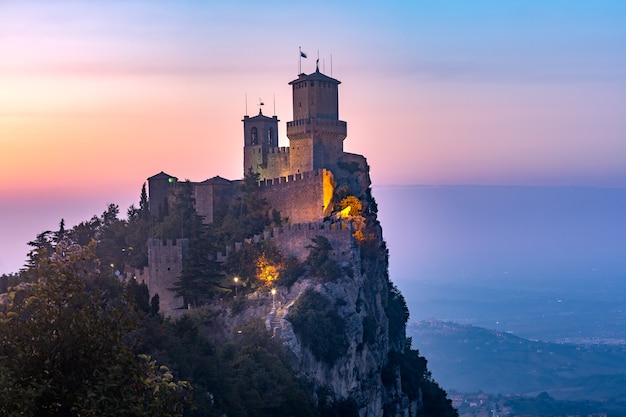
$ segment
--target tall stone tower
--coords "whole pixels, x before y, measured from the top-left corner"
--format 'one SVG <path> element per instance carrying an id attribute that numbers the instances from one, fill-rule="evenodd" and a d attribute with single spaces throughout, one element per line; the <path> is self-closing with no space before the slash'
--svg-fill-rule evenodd
<path id="1" fill-rule="evenodd" d="M 281 149 L 278 146 L 278 120 L 277 116 L 269 117 L 263 115 L 260 109 L 257 116 L 250 117 L 246 115 L 243 120 L 244 128 L 244 174 L 251 170 L 260 174 L 262 178 L 272 178 L 286 175 L 289 168 L 289 163 L 287 150 L 284 150 L 283 162 L 275 160 L 274 154 L 279 153 Z"/>
<path id="2" fill-rule="evenodd" d="M 296 174 L 323 168 L 334 169 L 343 151 L 343 141 L 347 135 L 347 126 L 345 121 L 339 120 L 338 107 L 338 87 L 340 81 L 322 74 L 317 67 L 316 72 L 308 75 L 300 74 L 297 79 L 288 83 L 292 86 L 293 98 L 293 121 L 287 123 L 287 135 L 290 141 L 290 172 Z"/>

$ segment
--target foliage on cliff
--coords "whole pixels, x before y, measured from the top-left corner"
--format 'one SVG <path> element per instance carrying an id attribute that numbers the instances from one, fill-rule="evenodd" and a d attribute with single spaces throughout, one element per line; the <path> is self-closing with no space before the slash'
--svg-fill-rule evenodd
<path id="1" fill-rule="evenodd" d="M 249 171 L 245 175 L 240 188 L 240 194 L 236 196 L 225 214 L 222 218 L 215 219 L 214 226 L 216 240 L 224 245 L 242 241 L 256 234 L 260 234 L 263 230 L 273 222 L 278 225 L 281 220 L 279 214 L 275 211 L 269 215 L 267 211 L 267 202 L 264 198 L 260 198 L 255 192 L 258 188 L 259 174 Z"/>
<path id="2" fill-rule="evenodd" d="M 123 296 L 119 283 L 101 273 L 91 245 L 88 249 L 58 250 L 50 260 L 43 259 L 33 267 L 40 280 L 34 283 L 11 288 L 3 297 L 0 315 L 0 415 L 94 416 L 125 415 L 132 416 L 180 416 L 189 391 L 187 382 L 176 381 L 168 368 L 158 366 L 148 355 L 138 356 L 123 339 L 136 327 L 135 313 Z"/>
<path id="3" fill-rule="evenodd" d="M 310 349 L 314 356 L 319 360 L 331 365 L 338 359 L 345 355 L 348 345 L 346 338 L 346 324 L 330 301 L 323 295 L 309 288 L 299 297 L 286 319 L 291 322 L 295 333 L 301 341 L 302 345 Z"/>
<path id="4" fill-rule="evenodd" d="M 328 239 L 322 236 L 317 236 L 312 239 L 312 244 L 306 246 L 309 251 L 306 262 L 310 269 L 310 275 L 321 278 L 325 281 L 329 281 L 336 279 L 342 275 L 342 271 L 336 262 L 329 257 L 329 252 L 333 249 Z"/>
<path id="5" fill-rule="evenodd" d="M 206 326 L 220 324 L 214 322 L 219 319 L 211 314 L 210 310 L 198 309 L 194 314 L 186 316 L 177 321 L 153 322 L 145 328 L 145 333 L 142 337 L 146 346 L 162 357 L 180 377 L 190 381 L 194 389 L 196 405 L 194 409 L 187 409 L 185 415 L 216 417 L 224 415 L 241 417 L 282 416 L 288 415 L 306 417 L 317 416 L 316 409 L 309 395 L 293 374 L 288 364 L 289 354 L 278 340 L 272 339 L 261 320 L 253 320 L 238 328 L 230 340 L 214 339 L 208 340 Z"/>
<path id="6" fill-rule="evenodd" d="M 54 256 L 37 263 L 35 273 L 40 277 L 39 281 L 10 288 L 8 293 L 2 295 L 0 318 L 0 415 L 99 416 L 117 415 L 140 416 L 270 416 L 317 417 L 317 410 L 306 390 L 294 376 L 288 364 L 289 355 L 279 341 L 271 338 L 260 319 L 238 328 L 232 340 L 208 340 L 203 326 L 217 319 L 208 314 L 184 317 L 177 321 L 164 321 L 156 312 L 155 297 L 150 301 L 146 286 L 132 281 L 124 285 L 114 278 L 106 267 L 101 272 L 99 259 L 93 256 L 93 244 L 87 251 L 75 245 L 70 253 L 57 250 Z M 166 363 L 170 368 L 157 364 Z"/>
<path id="7" fill-rule="evenodd" d="M 318 392 L 318 404 L 313 404 L 312 388 L 296 378 L 291 367 L 292 354 L 266 330 L 260 319 L 238 327 L 230 339 L 218 338 L 207 329 L 223 326 L 224 315 L 218 316 L 214 312 L 226 309 L 233 313 L 243 310 L 245 297 L 230 298 L 236 284 L 241 296 L 263 286 L 258 277 L 266 277 L 268 283 L 287 287 L 305 275 L 326 286 L 341 278 L 350 279 L 352 270 L 342 269 L 329 256 L 332 249 L 326 239 L 315 238 L 309 246 L 309 256 L 304 264 L 285 257 L 271 243 L 245 244 L 222 265 L 206 254 L 241 236 L 246 237 L 282 220 L 278 214 L 268 216 L 265 203 L 254 199 L 253 176 L 247 176 L 241 194 L 213 225 L 205 226 L 193 210 L 193 194 L 184 185 L 161 219 L 151 218 L 143 197 L 139 209 L 129 208 L 127 221 L 119 219 L 119 209 L 113 204 L 102 214 L 67 231 L 62 221 L 58 231 L 45 231 L 32 241 L 28 267 L 16 276 L 4 276 L 0 283 L 5 287 L 31 281 L 33 286 L 11 291 L 10 302 L 4 304 L 0 337 L 0 412 L 14 407 L 25 415 L 39 415 L 40 406 L 49 415 L 101 415 L 113 410 L 129 410 L 125 415 L 141 415 L 148 410 L 154 415 L 216 416 L 357 416 L 359 407 L 353 398 L 338 398 Z M 382 366 L 385 386 L 392 393 L 395 380 L 401 376 L 403 392 L 412 400 L 423 399 L 423 416 L 455 416 L 444 391 L 432 380 L 425 361 L 409 344 L 404 348 L 404 328 L 409 314 L 401 294 L 387 279 L 388 254 L 371 211 L 374 202 L 367 200 L 357 214 L 368 236 L 359 243 L 363 270 L 388 282 L 388 289 L 379 293 L 389 324 L 387 336 L 395 348 Z M 158 297 L 150 299 L 146 286 L 132 281 L 123 285 L 114 277 L 126 264 L 139 268 L 145 261 L 145 237 L 189 237 L 189 256 L 175 289 L 191 304 L 220 303 L 215 310 L 201 308 L 177 321 L 164 320 L 158 314 Z M 346 355 L 349 345 L 346 324 L 335 301 L 309 288 L 296 302 L 287 316 L 301 345 L 317 359 L 330 367 Z M 363 320 L 363 337 L 366 344 L 376 344 L 380 321 L 367 315 Z M 68 258 L 72 245 L 93 243 L 96 257 Z M 15 325 L 26 316 L 30 320 L 23 336 Z M 41 308 L 47 312 L 23 316 L 24 310 Z M 51 302 L 41 301 L 44 288 Z M 189 387 L 193 392 L 193 403 L 188 403 Z M 45 321 L 51 305 L 55 314 Z"/>

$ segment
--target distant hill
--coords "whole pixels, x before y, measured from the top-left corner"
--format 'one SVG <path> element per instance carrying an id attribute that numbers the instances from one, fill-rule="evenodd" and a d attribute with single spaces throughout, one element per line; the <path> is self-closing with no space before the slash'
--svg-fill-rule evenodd
<path id="1" fill-rule="evenodd" d="M 582 399 L 599 400 L 626 396 L 626 345 L 609 345 L 603 344 L 587 345 L 559 344 L 528 340 L 506 333 L 473 326 L 435 320 L 427 320 L 410 323 L 407 328 L 407 336 L 413 337 L 413 345 L 426 357 L 434 377 L 444 388 L 461 392 L 476 392 L 481 391 L 493 394 L 525 394 L 534 395 L 545 391 L 555 398 L 577 400 Z"/>

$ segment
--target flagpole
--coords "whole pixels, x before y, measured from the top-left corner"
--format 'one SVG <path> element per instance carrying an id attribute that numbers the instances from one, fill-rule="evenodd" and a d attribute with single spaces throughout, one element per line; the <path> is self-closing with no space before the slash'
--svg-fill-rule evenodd
<path id="1" fill-rule="evenodd" d="M 299 64 L 298 68 L 299 74 L 298 74 L 299 76 L 302 72 L 301 67 L 301 59 L 303 58 L 307 58 L 307 57 L 306 53 L 302 52 L 301 47 L 299 47 Z"/>

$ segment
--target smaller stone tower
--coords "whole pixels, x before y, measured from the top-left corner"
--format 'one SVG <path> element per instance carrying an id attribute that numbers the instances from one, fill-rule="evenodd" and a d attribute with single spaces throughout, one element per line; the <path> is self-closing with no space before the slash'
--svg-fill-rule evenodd
<path id="1" fill-rule="evenodd" d="M 171 289 L 178 280 L 182 272 L 183 265 L 183 261 L 187 256 L 189 244 L 188 239 L 167 240 L 163 241 L 159 239 L 148 239 L 148 278 L 146 283 L 149 290 L 150 298 L 159 293 L 160 308 L 167 316 L 171 314 L 173 310 L 185 308 L 182 297 L 178 297 Z"/>
<path id="2" fill-rule="evenodd" d="M 262 178 L 271 178 L 286 175 L 289 167 L 289 157 L 287 151 L 283 149 L 285 153 L 284 157 L 285 161 L 276 160 L 275 154 L 280 153 L 281 148 L 278 147 L 278 120 L 277 116 L 269 117 L 263 115 L 260 109 L 257 116 L 250 117 L 246 115 L 243 120 L 244 128 L 244 174 L 251 170 L 260 174 Z"/>
<path id="3" fill-rule="evenodd" d="M 317 67 L 316 72 L 308 75 L 300 74 L 297 79 L 288 83 L 292 86 L 293 98 L 293 121 L 287 123 L 287 135 L 290 141 L 290 171 L 295 174 L 315 170 L 322 168 L 332 169 L 336 167 L 339 159 L 343 152 L 343 141 L 347 135 L 347 126 L 345 121 L 339 120 L 338 107 L 338 87 L 340 81 L 322 74 Z"/>
<path id="4" fill-rule="evenodd" d="M 161 218 L 168 214 L 168 198 L 172 191 L 175 189 L 178 179 L 161 171 L 161 172 L 147 179 L 148 180 L 149 209 L 151 214 L 159 218 Z"/>

